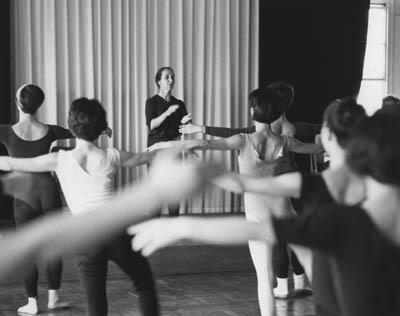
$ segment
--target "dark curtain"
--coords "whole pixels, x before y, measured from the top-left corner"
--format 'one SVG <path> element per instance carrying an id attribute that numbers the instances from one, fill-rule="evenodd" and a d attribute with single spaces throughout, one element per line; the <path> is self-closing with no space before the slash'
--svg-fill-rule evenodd
<path id="1" fill-rule="evenodd" d="M 11 107 L 13 104 L 11 101 L 11 81 L 10 64 L 11 50 L 10 35 L 11 29 L 10 20 L 10 0 L 0 0 L 0 91 L 1 101 L 0 110 L 0 124 L 9 123 L 11 122 Z M 0 226 L 5 222 L 7 223 L 11 221 L 12 217 L 12 199 L 8 197 L 0 195 Z M 8 155 L 6 148 L 0 143 L 0 155 Z"/>
<path id="2" fill-rule="evenodd" d="M 302 121 L 316 123 L 320 123 L 322 119 L 322 114 L 328 103 L 334 99 L 351 95 L 358 95 L 362 74 L 367 31 L 369 0 L 260 0 L 260 87 L 274 81 L 284 79 L 294 85 L 296 94 L 294 102 L 288 113 L 288 118 L 293 121 Z"/>

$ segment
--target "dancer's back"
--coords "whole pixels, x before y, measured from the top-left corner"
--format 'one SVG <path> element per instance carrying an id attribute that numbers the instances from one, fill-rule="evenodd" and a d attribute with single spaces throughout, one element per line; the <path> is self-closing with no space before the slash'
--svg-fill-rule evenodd
<path id="1" fill-rule="evenodd" d="M 97 147 L 87 152 L 83 152 L 78 150 L 66 151 L 60 151 L 58 155 L 58 160 L 56 173 L 58 177 L 68 205 L 73 214 L 77 214 L 98 208 L 109 202 L 113 194 L 115 173 L 121 165 L 121 159 L 119 151 L 115 149 L 110 149 L 104 150 Z"/>
<path id="2" fill-rule="evenodd" d="M 275 135 L 268 136 L 268 138 L 256 132 L 252 134 L 242 134 L 245 143 L 239 153 L 239 157 L 238 158 L 240 173 L 247 175 L 266 176 L 273 176 L 275 168 L 287 151 L 287 137 L 283 136 Z M 249 193 L 245 193 L 244 198 L 245 210 L 247 214 L 251 214 L 259 220 L 262 220 L 268 213 L 268 209 L 274 212 L 281 209 L 285 209 L 286 199 L 279 197 L 268 196 Z"/>

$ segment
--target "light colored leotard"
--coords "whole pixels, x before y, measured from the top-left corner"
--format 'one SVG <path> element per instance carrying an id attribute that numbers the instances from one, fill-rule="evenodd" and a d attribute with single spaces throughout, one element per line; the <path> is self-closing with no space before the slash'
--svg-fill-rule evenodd
<path id="1" fill-rule="evenodd" d="M 289 146 L 290 138 L 286 136 L 278 136 L 278 141 L 267 142 L 266 147 L 263 153 L 258 152 L 255 145 L 251 134 L 241 134 L 244 140 L 244 145 L 239 153 L 238 160 L 240 173 L 245 175 L 260 176 L 273 176 L 275 167 L 276 167 L 287 153 Z M 268 213 L 268 210 L 275 214 L 282 214 L 282 212 L 288 212 L 290 208 L 289 199 L 280 197 L 261 194 L 245 193 L 244 196 L 244 203 L 246 216 L 249 220 L 258 221 L 263 221 L 266 217 Z"/>

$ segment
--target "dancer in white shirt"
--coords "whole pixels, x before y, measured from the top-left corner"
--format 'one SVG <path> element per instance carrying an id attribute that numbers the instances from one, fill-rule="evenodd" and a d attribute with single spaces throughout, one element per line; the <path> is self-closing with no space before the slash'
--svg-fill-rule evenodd
<path id="1" fill-rule="evenodd" d="M 103 131 L 107 129 L 106 112 L 98 101 L 82 98 L 74 101 L 71 106 L 68 121 L 69 128 L 76 138 L 76 147 L 70 151 L 62 151 L 28 159 L 4 157 L 0 158 L 0 170 L 15 170 L 35 172 L 55 171 L 57 175 L 71 213 L 75 215 L 90 211 L 95 211 L 105 206 L 111 199 L 113 195 L 114 177 L 120 167 L 130 167 L 145 164 L 153 157 L 155 153 L 133 153 L 120 151 L 116 149 L 102 149 L 96 145 L 95 141 Z M 88 312 L 89 316 L 98 316 L 107 315 L 106 281 L 107 275 L 107 263 L 109 259 L 114 261 L 132 280 L 139 297 L 139 304 L 143 315 L 159 315 L 156 292 L 150 266 L 145 258 L 130 249 L 130 240 L 123 230 L 118 233 L 111 234 L 107 243 L 79 253 L 77 257 L 79 276 L 87 296 Z"/>

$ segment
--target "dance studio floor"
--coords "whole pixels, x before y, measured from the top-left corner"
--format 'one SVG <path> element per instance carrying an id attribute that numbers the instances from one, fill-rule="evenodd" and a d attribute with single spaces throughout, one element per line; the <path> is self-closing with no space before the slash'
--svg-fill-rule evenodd
<path id="1" fill-rule="evenodd" d="M 256 290 L 256 281 L 254 273 L 240 273 L 230 272 L 228 273 L 212 273 L 181 275 L 157 276 L 157 283 L 163 316 L 179 316 L 183 315 L 194 316 L 248 316 L 259 315 Z M 136 297 L 131 290 L 129 282 L 125 279 L 113 279 L 108 281 L 109 316 L 139 315 L 135 308 Z M 39 295 L 41 311 L 39 315 L 56 316 L 67 316 L 84 315 L 84 298 L 78 282 L 74 281 L 63 282 L 62 293 L 63 297 L 71 303 L 71 308 L 63 311 L 48 312 L 45 306 L 47 302 L 47 293 L 45 284 L 40 284 Z M 22 285 L 0 286 L 0 316 L 6 316 L 17 315 L 16 308 L 26 302 Z M 302 298 L 277 301 L 278 316 L 316 316 L 311 296 Z"/>

